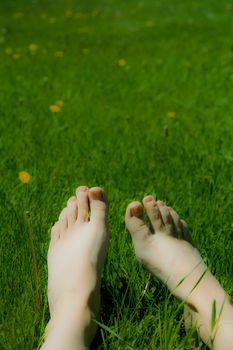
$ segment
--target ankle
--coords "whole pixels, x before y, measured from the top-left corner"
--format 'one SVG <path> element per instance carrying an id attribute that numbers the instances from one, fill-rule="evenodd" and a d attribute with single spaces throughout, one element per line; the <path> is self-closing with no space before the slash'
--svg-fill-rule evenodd
<path id="1" fill-rule="evenodd" d="M 218 350 L 232 349 L 232 346 L 224 347 L 221 345 L 225 343 L 226 339 L 230 339 L 232 343 L 232 337 L 228 335 L 232 333 L 233 319 L 233 306 L 229 297 L 212 274 L 208 271 L 203 278 L 192 294 L 191 299 L 187 301 L 188 310 L 187 308 L 186 319 L 186 323 L 188 328 L 192 325 L 197 327 L 199 335 L 206 344 L 211 348 Z"/>
<path id="2" fill-rule="evenodd" d="M 229 297 L 216 279 L 208 270 L 190 296 L 190 304 L 194 306 L 202 317 L 207 319 L 211 319 L 211 314 L 216 311 L 216 317 L 223 306 L 229 303 Z M 212 309 L 215 308 L 215 311 Z"/>
<path id="3" fill-rule="evenodd" d="M 61 307 L 54 312 L 46 328 L 45 337 L 45 343 L 42 349 L 52 348 L 61 349 L 67 348 L 68 349 L 86 349 L 86 342 L 85 335 L 89 330 L 91 323 L 91 311 L 87 304 L 80 305 L 73 303 L 68 304 L 64 303 Z"/>

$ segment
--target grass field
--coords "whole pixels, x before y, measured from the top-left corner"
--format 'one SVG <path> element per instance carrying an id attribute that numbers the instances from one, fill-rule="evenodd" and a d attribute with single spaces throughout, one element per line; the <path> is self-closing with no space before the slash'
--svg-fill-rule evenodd
<path id="1" fill-rule="evenodd" d="M 121 0 L 39 1 L 14 0 L 0 3 L 0 109 L 1 191 L 1 314 L 0 349 L 38 349 L 49 316 L 46 293 L 47 273 L 46 259 L 50 226 L 78 185 L 103 186 L 109 195 L 111 242 L 103 277 L 103 308 L 99 333 L 94 349 L 152 349 L 171 350 L 191 349 L 189 342 L 191 335 L 185 333 L 180 302 L 174 299 L 160 282 L 150 280 L 148 289 L 144 292 L 149 275 L 135 260 L 130 237 L 124 226 L 124 211 L 129 201 L 142 199 L 144 195 L 152 193 L 172 206 L 189 224 L 193 238 L 206 262 L 228 293 L 233 297 L 233 218 L 232 214 L 233 196 L 232 186 L 233 172 L 233 40 L 233 8 L 229 1 L 207 0 L 174 1 L 166 0 L 125 1 Z M 35 249 L 39 283 L 39 304 L 36 308 L 36 292 L 31 235 Z M 19 179 L 20 171 L 27 171 L 31 177 L 30 183 L 22 183 Z M 64 106 L 49 108 L 57 101 L 64 101 Z M 200 340 L 194 349 L 206 349 Z"/>

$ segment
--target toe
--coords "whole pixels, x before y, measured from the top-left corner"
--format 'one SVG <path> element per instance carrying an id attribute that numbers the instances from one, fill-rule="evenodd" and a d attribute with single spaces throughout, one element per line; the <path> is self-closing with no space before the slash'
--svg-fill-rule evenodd
<path id="1" fill-rule="evenodd" d="M 168 209 L 172 218 L 173 222 L 173 226 L 177 237 L 179 238 L 183 238 L 182 232 L 183 230 L 181 221 L 178 214 L 175 212 L 173 208 L 169 207 L 168 208 Z"/>
<path id="2" fill-rule="evenodd" d="M 157 203 L 161 216 L 163 222 L 165 226 L 165 228 L 164 232 L 170 235 L 176 236 L 176 231 L 174 227 L 173 219 L 172 218 L 169 210 L 167 206 L 161 201 L 157 201 Z"/>
<path id="3" fill-rule="evenodd" d="M 91 221 L 106 221 L 107 219 L 107 210 L 108 208 L 106 196 L 103 189 L 99 187 L 92 187 L 89 192 L 89 196 L 91 215 Z"/>
<path id="4" fill-rule="evenodd" d="M 145 222 L 143 216 L 143 207 L 141 203 L 139 202 L 133 202 L 128 205 L 128 206 L 126 210 L 125 219 L 126 225 L 133 239 L 133 240 L 140 241 L 146 239 L 151 233 L 149 228 Z"/>
<path id="5" fill-rule="evenodd" d="M 84 186 L 81 186 L 77 188 L 76 192 L 78 208 L 78 216 L 77 220 L 79 223 L 88 222 L 89 205 L 88 192 L 88 187 Z"/>
<path id="6" fill-rule="evenodd" d="M 70 198 L 67 203 L 68 215 L 68 228 L 71 228 L 73 226 L 77 219 L 77 198 L 74 196 Z"/>
<path id="7" fill-rule="evenodd" d="M 164 225 L 159 209 L 154 197 L 150 195 L 151 196 L 147 196 L 143 199 L 143 203 L 146 209 L 147 213 L 148 216 L 151 222 L 152 226 L 155 231 L 160 231 L 164 229 Z"/>
<path id="8" fill-rule="evenodd" d="M 195 244 L 193 243 L 190 234 L 189 236 L 189 231 L 187 223 L 183 220 L 180 220 L 181 228 L 183 239 L 189 242 L 193 245 Z"/>
<path id="9" fill-rule="evenodd" d="M 68 210 L 69 209 L 65 208 L 61 211 L 59 218 L 60 234 L 60 236 L 64 236 L 63 235 L 66 231 L 68 227 Z"/>
<path id="10" fill-rule="evenodd" d="M 59 231 L 60 227 L 59 222 L 56 222 L 53 226 L 51 230 L 51 244 L 55 243 L 59 238 Z"/>

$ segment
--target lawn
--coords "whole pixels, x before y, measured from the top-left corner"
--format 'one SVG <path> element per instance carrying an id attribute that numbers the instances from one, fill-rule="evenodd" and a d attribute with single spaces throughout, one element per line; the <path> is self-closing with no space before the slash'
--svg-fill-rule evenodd
<path id="1" fill-rule="evenodd" d="M 149 349 L 173 350 L 190 349 L 191 331 L 185 335 L 181 303 L 171 296 L 161 283 L 150 278 L 148 273 L 136 262 L 130 238 L 124 223 L 124 210 L 131 200 L 141 200 L 145 194 L 153 194 L 173 207 L 189 224 L 192 236 L 209 267 L 229 294 L 233 297 L 233 217 L 232 213 L 233 197 L 232 185 L 233 173 L 233 21 L 233 7 L 228 0 L 175 0 L 163 0 L 127 1 L 119 0 L 41 1 L 2 1 L 0 7 L 0 136 L 1 264 L 1 312 L 0 349 L 38 349 L 49 316 L 46 292 L 47 274 L 47 253 L 50 227 L 78 185 L 103 186 L 107 192 L 110 204 L 109 222 L 111 231 L 111 240 L 102 283 L 103 306 L 98 337 L 95 342 L 94 349 L 142 350 Z M 33 251 L 36 255 L 39 289 L 37 298 L 33 257 Z M 31 175 L 29 183 L 20 182 L 19 175 L 22 170 Z M 200 340 L 193 349 L 206 349 Z"/>

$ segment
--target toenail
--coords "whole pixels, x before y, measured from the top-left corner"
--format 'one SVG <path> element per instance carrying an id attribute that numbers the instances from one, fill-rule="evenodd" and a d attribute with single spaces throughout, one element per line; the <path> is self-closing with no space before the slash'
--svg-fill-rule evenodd
<path id="1" fill-rule="evenodd" d="M 87 192 L 88 191 L 88 187 L 84 186 L 81 186 L 77 188 L 77 191 L 80 192 Z"/>
<path id="2" fill-rule="evenodd" d="M 154 197 L 150 195 L 148 197 L 147 195 L 144 199 L 144 202 L 148 203 L 154 200 Z"/>
<path id="3" fill-rule="evenodd" d="M 90 191 L 90 193 L 92 198 L 98 200 L 103 200 L 104 198 L 103 190 L 101 189 L 94 190 L 96 189 Z"/>
<path id="4" fill-rule="evenodd" d="M 157 201 L 158 205 L 164 206 L 166 204 L 162 201 Z"/>
<path id="5" fill-rule="evenodd" d="M 130 208 L 130 212 L 131 216 L 134 216 L 139 217 L 143 215 L 143 210 L 142 206 L 138 206 L 140 205 L 136 206 Z"/>

